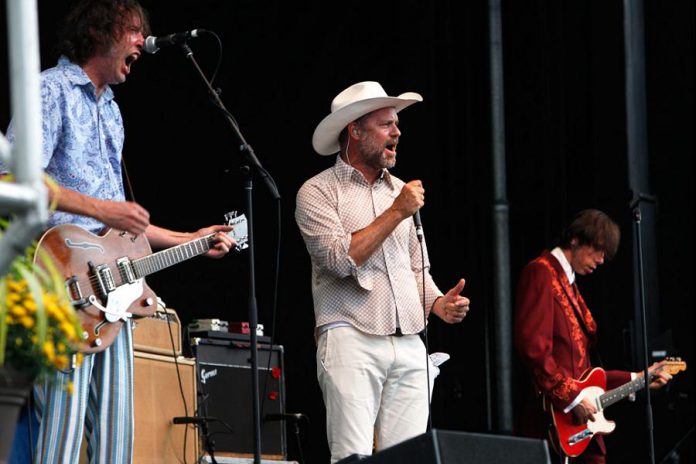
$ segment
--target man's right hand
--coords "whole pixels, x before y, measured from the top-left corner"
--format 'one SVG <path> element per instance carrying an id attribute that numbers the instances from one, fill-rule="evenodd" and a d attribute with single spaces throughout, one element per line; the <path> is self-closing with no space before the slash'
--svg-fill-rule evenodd
<path id="1" fill-rule="evenodd" d="M 149 225 L 149 212 L 137 203 L 129 201 L 112 201 L 104 200 L 99 202 L 98 207 L 98 212 L 94 217 L 113 229 L 126 231 L 134 235 L 139 235 L 143 234 Z"/>
<path id="2" fill-rule="evenodd" d="M 593 401 L 587 398 L 583 398 L 579 404 L 572 409 L 576 424 L 583 424 L 588 421 L 594 421 L 594 414 L 597 413 L 597 408 Z"/>
<path id="3" fill-rule="evenodd" d="M 403 219 L 414 215 L 424 204 L 424 189 L 420 180 L 414 180 L 405 184 L 399 194 L 394 200 L 392 207 L 401 214 Z"/>

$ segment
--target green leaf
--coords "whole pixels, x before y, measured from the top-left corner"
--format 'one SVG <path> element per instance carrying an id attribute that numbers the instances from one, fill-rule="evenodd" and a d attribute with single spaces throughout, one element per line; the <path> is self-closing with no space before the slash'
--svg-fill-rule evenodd
<path id="1" fill-rule="evenodd" d="M 0 279 L 0 366 L 4 365 L 5 356 L 5 352 L 7 337 L 7 326 L 6 319 L 7 309 L 6 305 L 7 283 L 5 279 Z"/>

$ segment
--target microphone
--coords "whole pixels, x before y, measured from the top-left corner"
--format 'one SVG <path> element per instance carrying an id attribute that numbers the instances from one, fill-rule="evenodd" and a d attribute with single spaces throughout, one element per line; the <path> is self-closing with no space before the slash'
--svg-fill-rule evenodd
<path id="1" fill-rule="evenodd" d="M 188 39 L 198 37 L 202 33 L 208 32 L 203 29 L 192 29 L 194 30 L 179 33 L 175 33 L 160 37 L 148 36 L 145 40 L 143 49 L 146 53 L 155 54 L 160 48 L 172 45 L 177 45 L 185 43 Z"/>
<path id="2" fill-rule="evenodd" d="M 186 416 L 182 417 L 174 417 L 171 421 L 175 424 L 191 424 L 198 425 L 205 424 L 210 419 L 205 417 L 195 417 Z"/>
<path id="3" fill-rule="evenodd" d="M 304 414 L 300 413 L 281 413 L 277 414 L 267 414 L 263 417 L 265 421 L 298 421 L 304 418 Z"/>
<path id="4" fill-rule="evenodd" d="M 415 224 L 416 234 L 419 241 L 419 242 L 422 241 L 423 237 L 423 229 L 421 221 L 420 214 L 419 210 L 417 210 L 413 216 L 413 219 Z"/>

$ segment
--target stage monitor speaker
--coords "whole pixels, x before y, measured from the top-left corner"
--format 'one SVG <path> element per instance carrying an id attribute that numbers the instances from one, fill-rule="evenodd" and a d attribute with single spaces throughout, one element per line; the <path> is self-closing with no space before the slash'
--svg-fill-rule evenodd
<path id="1" fill-rule="evenodd" d="M 181 462 L 196 463 L 198 458 L 198 436 L 194 425 L 176 425 L 171 422 L 174 417 L 193 415 L 196 408 L 196 380 L 195 363 L 191 359 L 179 358 L 175 364 L 173 357 L 134 351 L 134 441 L 133 462 L 140 464 L 156 464 Z M 187 405 L 184 409 L 184 398 Z M 179 380 L 181 378 L 181 390 Z"/>
<path id="2" fill-rule="evenodd" d="M 376 453 L 372 456 L 360 461 L 360 464 L 471 464 L 550 464 L 550 458 L 546 441 L 542 440 L 487 434 L 470 433 L 433 429 L 423 434 Z"/>
<path id="3" fill-rule="evenodd" d="M 192 348 L 196 361 L 198 374 L 199 410 L 198 415 L 220 419 L 208 423 L 209 433 L 214 439 L 216 456 L 250 457 L 255 453 L 255 442 L 252 399 L 251 354 L 247 337 L 239 335 L 231 336 L 222 339 L 202 338 L 192 338 Z M 261 457 L 270 460 L 285 460 L 287 455 L 286 442 L 286 425 L 284 421 L 265 421 L 264 417 L 269 414 L 280 414 L 285 412 L 285 399 L 283 353 L 283 346 L 258 343 L 257 355 L 261 438 Z"/>

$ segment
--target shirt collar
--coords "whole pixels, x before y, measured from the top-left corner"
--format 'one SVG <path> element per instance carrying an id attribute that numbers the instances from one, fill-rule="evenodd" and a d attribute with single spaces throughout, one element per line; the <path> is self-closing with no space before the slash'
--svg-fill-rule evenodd
<path id="1" fill-rule="evenodd" d="M 342 182 L 346 182 L 354 178 L 365 181 L 365 179 L 361 172 L 354 168 L 343 160 L 339 153 L 334 167 L 338 178 Z M 378 184 L 383 179 L 390 188 L 393 188 L 393 180 L 389 171 L 385 167 L 377 181 Z"/>
<path id="2" fill-rule="evenodd" d="M 70 61 L 68 57 L 62 55 L 58 61 L 58 67 L 62 69 L 68 80 L 76 86 L 84 87 L 89 86 L 93 95 L 96 95 L 96 88 L 91 80 L 82 67 L 77 64 Z M 107 84 L 100 98 L 106 101 L 112 100 L 114 96 L 112 89 Z"/>
<path id="3" fill-rule="evenodd" d="M 571 286 L 575 280 L 575 273 L 572 268 L 565 255 L 560 247 L 555 247 L 550 253 L 558 260 L 568 279 Z"/>

